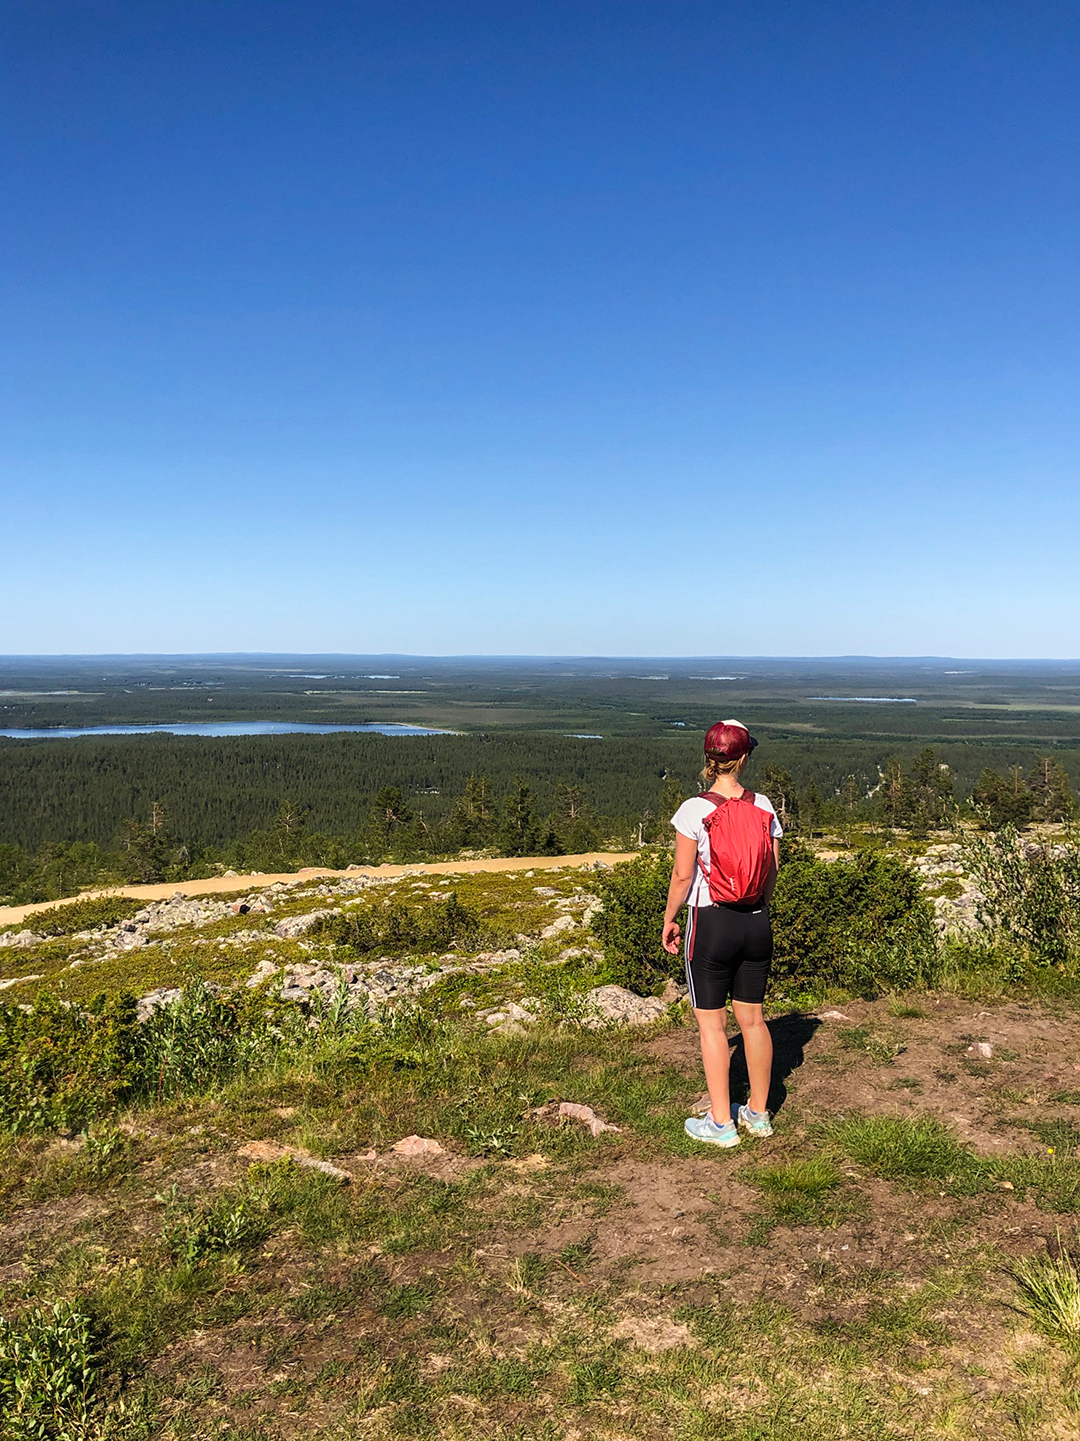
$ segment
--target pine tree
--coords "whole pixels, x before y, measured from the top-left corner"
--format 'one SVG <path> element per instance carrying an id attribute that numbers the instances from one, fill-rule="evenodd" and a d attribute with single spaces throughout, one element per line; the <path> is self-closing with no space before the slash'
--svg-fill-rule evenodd
<path id="1" fill-rule="evenodd" d="M 789 771 L 777 766 L 765 766 L 762 772 L 762 782 L 763 792 L 773 804 L 782 828 L 786 832 L 798 830 L 799 802 L 796 788 Z"/>
<path id="2" fill-rule="evenodd" d="M 940 763 L 932 747 L 926 747 L 916 758 L 912 766 L 909 789 L 910 823 L 913 830 L 922 833 L 942 825 L 952 796 L 952 775 L 949 767 Z"/>
<path id="3" fill-rule="evenodd" d="M 1076 810 L 1076 801 L 1072 791 L 1068 774 L 1063 765 L 1052 757 L 1040 756 L 1028 777 L 1028 785 L 1034 800 L 1033 815 L 1040 821 L 1055 823 L 1071 819 Z"/>
<path id="4" fill-rule="evenodd" d="M 519 776 L 510 794 L 505 800 L 501 838 L 503 852 L 510 857 L 532 854 L 538 842 L 537 828 L 534 817 L 531 789 Z"/>
<path id="5" fill-rule="evenodd" d="M 1029 789 L 1021 766 L 1015 764 L 1004 776 L 987 767 L 983 770 L 971 796 L 971 803 L 986 815 L 991 828 L 997 830 L 1006 825 L 1024 826 L 1030 821 L 1035 808 L 1036 798 Z"/>
<path id="6" fill-rule="evenodd" d="M 386 786 L 378 791 L 371 813 L 370 824 L 373 846 L 377 853 L 383 854 L 391 848 L 399 831 L 411 824 L 413 817 L 405 802 L 400 787 Z"/>
<path id="7" fill-rule="evenodd" d="M 559 783 L 556 792 L 556 803 L 548 828 L 550 836 L 545 843 L 555 847 L 554 853 L 569 854 L 580 854 L 595 849 L 601 838 L 599 824 L 586 803 L 584 787 L 570 783 Z"/>
<path id="8" fill-rule="evenodd" d="M 892 757 L 885 762 L 878 791 L 879 800 L 886 824 L 895 827 L 902 827 L 908 822 L 911 805 L 910 786 L 904 775 L 899 759 Z"/>
<path id="9" fill-rule="evenodd" d="M 448 838 L 452 846 L 461 849 L 485 847 L 490 843 L 494 834 L 497 817 L 497 812 L 490 780 L 485 776 L 469 775 L 463 794 L 454 802 L 447 824 Z"/>

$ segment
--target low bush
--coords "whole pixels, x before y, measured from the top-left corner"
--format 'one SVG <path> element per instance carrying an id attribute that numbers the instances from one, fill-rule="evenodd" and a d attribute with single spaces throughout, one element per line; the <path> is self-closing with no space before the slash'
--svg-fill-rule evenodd
<path id="1" fill-rule="evenodd" d="M 65 936 L 92 929 L 100 925 L 111 926 L 136 914 L 146 903 L 122 896 L 102 896 L 58 905 L 32 915 L 18 929 L 50 937 Z"/>
<path id="2" fill-rule="evenodd" d="M 805 847 L 796 842 L 787 844 L 771 909 L 775 942 L 774 983 L 795 991 L 834 985 L 869 998 L 887 990 L 929 985 L 935 980 L 936 948 L 932 912 L 916 874 L 905 862 L 881 852 L 867 851 L 828 863 L 820 861 Z"/>
<path id="3" fill-rule="evenodd" d="M 825 863 L 799 842 L 786 842 L 778 882 L 770 908 L 775 940 L 774 981 L 787 990 L 802 991 L 835 985 L 870 998 L 884 991 L 933 984 L 937 951 L 930 907 L 915 873 L 902 861 L 879 852 L 864 851 L 852 858 Z M 667 977 L 683 978 L 683 957 L 667 955 L 659 945 L 672 860 L 670 851 L 655 847 L 593 882 L 604 908 L 591 923 L 603 945 L 608 979 L 639 992 L 654 990 Z"/>
<path id="4" fill-rule="evenodd" d="M 1040 843 L 1022 839 L 1015 826 L 1008 825 L 989 835 L 968 834 L 963 841 L 964 868 L 981 891 L 980 919 L 985 926 L 1022 946 L 1036 964 L 1063 964 L 1080 951 L 1080 845 Z"/>
<path id="5" fill-rule="evenodd" d="M 47 1309 L 34 1309 L 11 1321 L 0 1317 L 0 1429 L 4 1441 L 90 1441 L 94 1420 L 97 1361 L 90 1318 L 76 1306 L 62 1301 Z"/>
<path id="6" fill-rule="evenodd" d="M 137 1070 L 138 1028 L 133 996 L 96 997 L 84 1006 L 73 1006 L 50 992 L 41 992 L 32 1010 L 13 1005 L 0 1005 L 0 1124 L 13 1133 L 84 1129 L 95 1117 L 111 1110 L 131 1092 Z"/>
<path id="7" fill-rule="evenodd" d="M 395 901 L 384 907 L 356 909 L 345 915 L 327 917 L 313 933 L 323 940 L 342 947 L 359 956 L 373 954 L 398 955 L 408 953 L 438 953 L 455 943 L 475 940 L 481 931 L 479 915 L 454 895 L 439 903 L 421 907 Z"/>
<path id="8" fill-rule="evenodd" d="M 304 1018 L 292 1013 L 280 1022 L 267 1013 L 266 1003 L 248 991 L 218 993 L 203 982 L 186 987 L 178 999 L 139 1024 L 135 998 L 126 992 L 112 998 L 100 995 L 83 1005 L 74 1005 L 48 991 L 40 992 L 33 1008 L 0 1005 L 0 1125 L 15 1134 L 56 1130 L 77 1131 L 125 1103 L 140 1099 L 159 1100 L 185 1092 L 205 1090 L 237 1073 L 265 1062 L 283 1040 L 282 1025 L 302 1030 Z"/>
<path id="9" fill-rule="evenodd" d="M 239 1072 L 248 1071 L 268 1059 L 278 1043 L 278 1028 L 269 1022 L 265 1000 L 248 991 L 218 991 L 199 980 L 184 988 L 178 1000 L 155 1011 L 136 1031 L 128 1091 L 130 1098 L 152 1098 L 157 1100 L 194 1090 L 205 1090 Z M 282 1023 L 300 1024 L 300 1017 L 291 1011 Z"/>
<path id="10" fill-rule="evenodd" d="M 681 977 L 683 972 L 682 956 L 669 956 L 660 945 L 664 912 L 672 864 L 672 852 L 665 847 L 650 847 L 629 862 L 618 865 L 593 879 L 592 887 L 603 903 L 603 909 L 593 917 L 591 924 L 604 949 L 605 979 L 642 994 L 655 990 L 668 977 Z"/>

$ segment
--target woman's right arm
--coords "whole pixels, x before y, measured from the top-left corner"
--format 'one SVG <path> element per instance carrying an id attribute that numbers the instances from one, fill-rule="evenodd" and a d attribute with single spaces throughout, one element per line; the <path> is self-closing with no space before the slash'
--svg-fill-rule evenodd
<path id="1" fill-rule="evenodd" d="M 676 833 L 675 856 L 665 912 L 662 940 L 663 949 L 670 954 L 677 954 L 680 946 L 680 927 L 675 919 L 687 899 L 693 882 L 698 859 L 697 840 Z"/>

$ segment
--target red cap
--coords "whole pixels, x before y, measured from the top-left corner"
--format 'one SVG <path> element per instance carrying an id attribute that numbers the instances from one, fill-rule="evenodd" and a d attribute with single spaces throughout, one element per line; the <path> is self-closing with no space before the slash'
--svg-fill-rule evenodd
<path id="1" fill-rule="evenodd" d="M 743 724 L 736 720 L 727 720 L 713 725 L 705 735 L 704 750 L 709 759 L 734 760 L 746 755 L 759 744 Z"/>

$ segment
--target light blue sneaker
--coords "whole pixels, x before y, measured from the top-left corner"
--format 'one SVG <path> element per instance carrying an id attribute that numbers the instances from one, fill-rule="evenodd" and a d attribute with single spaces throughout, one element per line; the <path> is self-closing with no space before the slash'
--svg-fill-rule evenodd
<path id="1" fill-rule="evenodd" d="M 763 1138 L 773 1135 L 773 1130 L 768 1111 L 757 1113 L 750 1110 L 749 1106 L 744 1104 L 738 1108 L 737 1119 L 738 1126 L 746 1130 L 754 1136 Z"/>
<path id="2" fill-rule="evenodd" d="M 684 1126 L 686 1133 L 693 1139 L 726 1148 L 732 1148 L 740 1145 L 740 1138 L 736 1125 L 730 1121 L 721 1126 L 714 1121 L 710 1112 L 700 1117 L 694 1116 L 687 1119 Z"/>

